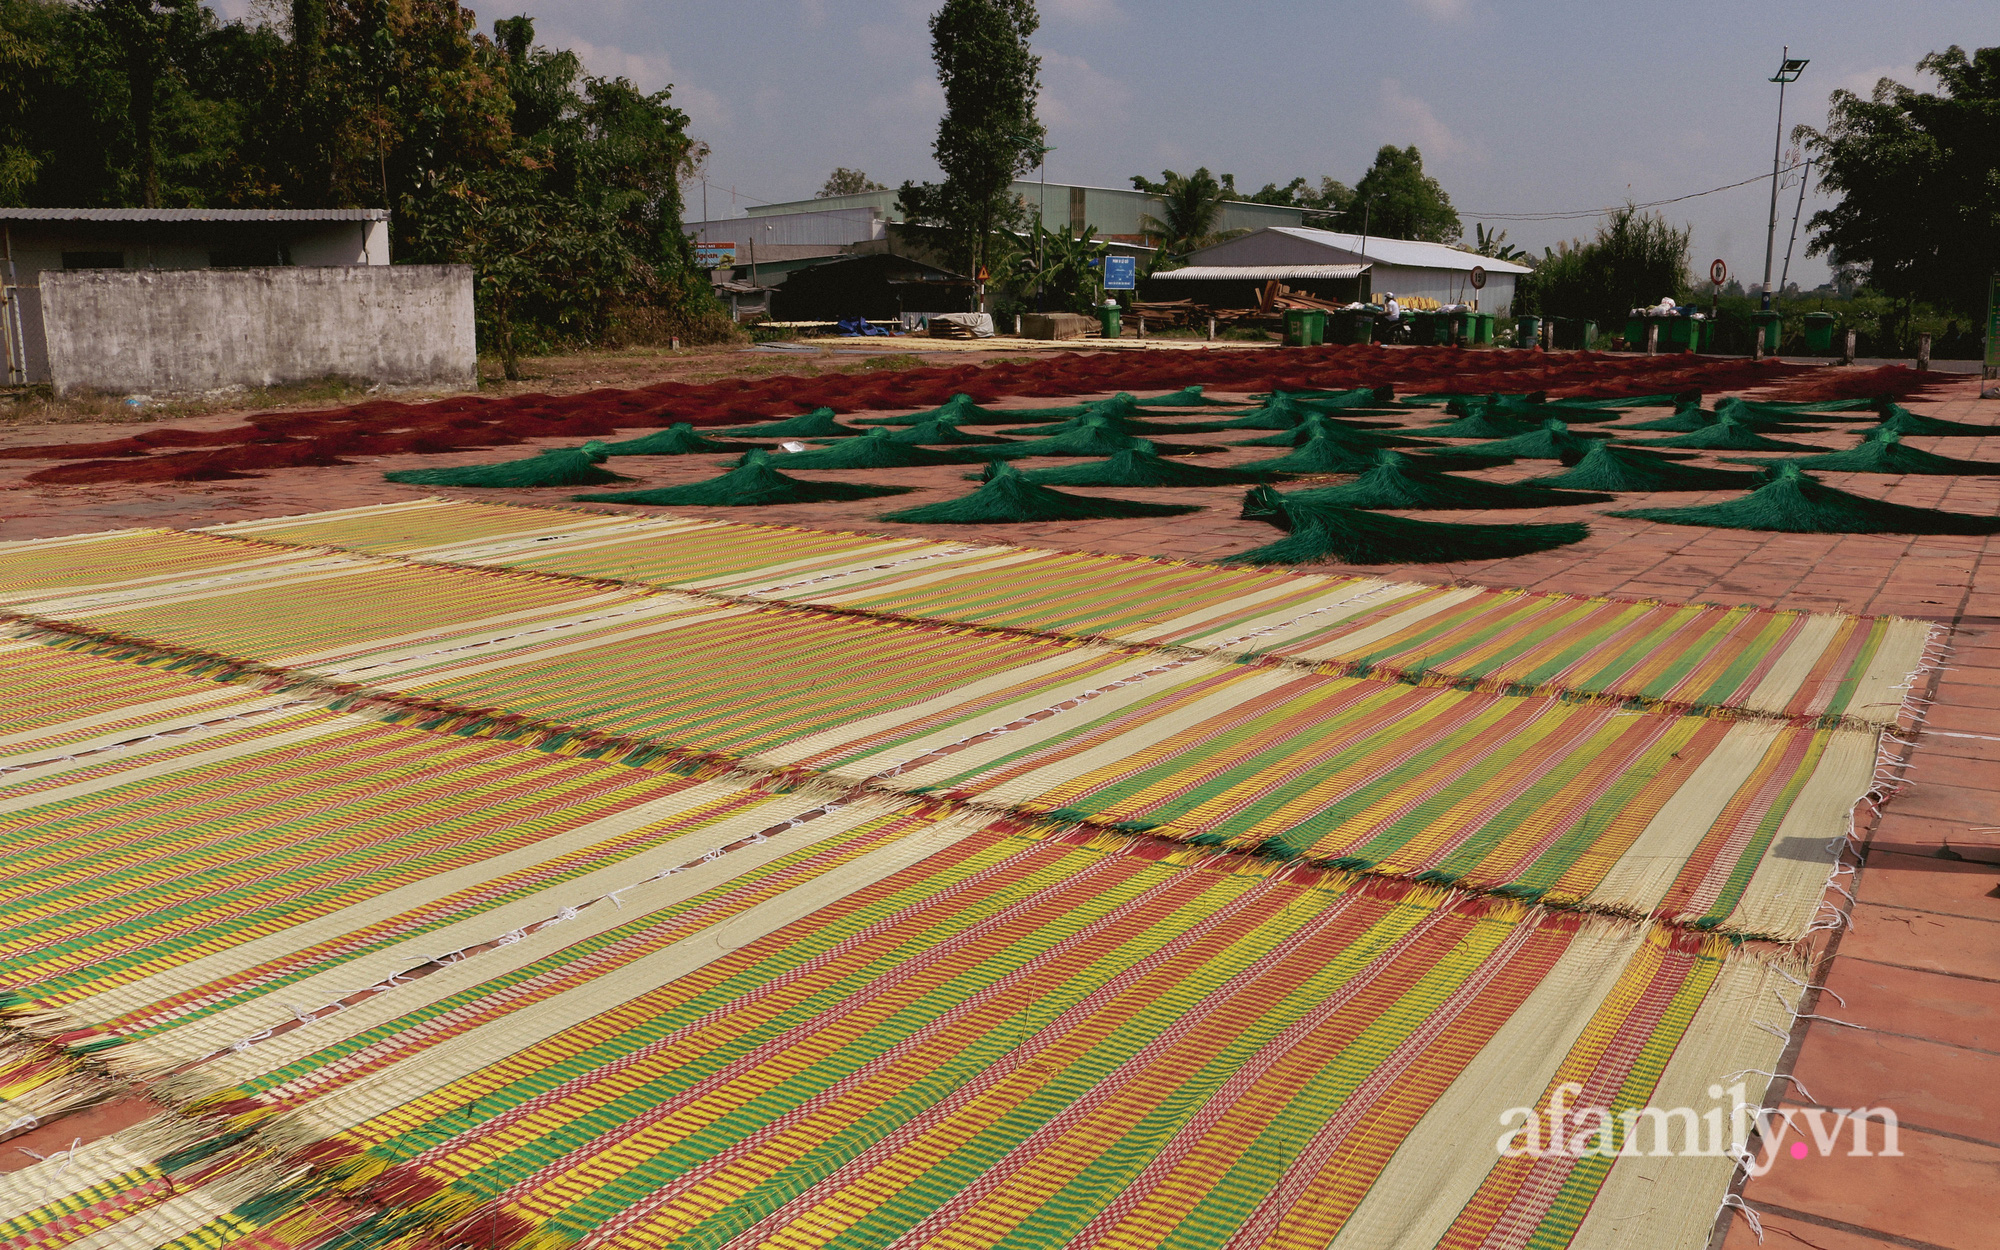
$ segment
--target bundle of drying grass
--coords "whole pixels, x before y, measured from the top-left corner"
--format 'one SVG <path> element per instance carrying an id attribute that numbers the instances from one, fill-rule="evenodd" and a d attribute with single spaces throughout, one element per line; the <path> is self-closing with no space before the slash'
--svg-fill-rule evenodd
<path id="1" fill-rule="evenodd" d="M 1116 452 L 1105 459 L 1030 471 L 1021 475 L 1031 482 L 1043 485 L 1115 487 L 1186 487 L 1254 484 L 1271 480 L 1272 474 L 1231 468 L 1202 466 L 1163 458 L 1150 449 L 1134 448 Z"/>
<path id="2" fill-rule="evenodd" d="M 1697 388 L 1670 393 L 1660 393 L 1608 398 L 1566 398 L 1555 402 L 1574 407 L 1623 409 L 1647 407 L 1678 407 L 1690 404 L 1699 406 L 1702 394 Z"/>
<path id="3" fill-rule="evenodd" d="M 1120 430 L 1114 422 L 1101 416 L 1093 416 L 1077 427 L 1055 436 L 1016 443 L 992 449 L 994 459 L 1015 459 L 1039 456 L 1085 457 L 1099 458 L 1123 450 L 1147 447 L 1161 455 L 1180 455 L 1212 453 L 1220 449 L 1209 446 L 1169 444 L 1152 444 Z"/>
<path id="4" fill-rule="evenodd" d="M 1136 398 L 1136 405 L 1143 408 L 1172 407 L 1203 407 L 1236 406 L 1238 402 L 1210 399 L 1204 396 L 1204 388 L 1199 385 L 1191 385 L 1163 395 Z"/>
<path id="5" fill-rule="evenodd" d="M 1529 479 L 1519 485 L 1595 491 L 1632 492 L 1750 489 L 1763 479 L 1759 474 L 1686 465 L 1616 443 L 1596 442 L 1576 465 L 1559 473 Z"/>
<path id="6" fill-rule="evenodd" d="M 942 418 L 936 418 L 887 435 L 891 440 L 902 443 L 969 447 L 974 446 L 1012 446 L 1012 439 L 966 433 L 955 424 Z"/>
<path id="7" fill-rule="evenodd" d="M 1736 400 L 1746 407 L 1762 415 L 1779 416 L 1790 414 L 1849 412 L 1876 409 L 1885 401 L 1871 398 L 1811 401 Z M 1718 401 L 1718 408 L 1723 401 Z"/>
<path id="8" fill-rule="evenodd" d="M 1502 525 L 1442 523 L 1387 516 L 1339 505 L 1300 500 L 1261 486 L 1246 494 L 1241 516 L 1261 520 L 1288 532 L 1287 539 L 1228 558 L 1229 562 L 1288 564 L 1336 560 L 1348 564 L 1440 563 L 1509 558 L 1579 541 L 1589 533 L 1585 524 Z"/>
<path id="9" fill-rule="evenodd" d="M 1386 449 L 1376 453 L 1374 464 L 1354 481 L 1337 486 L 1292 492 L 1285 496 L 1295 503 L 1332 504 L 1351 508 L 1407 510 L 1467 510 L 1535 508 L 1611 501 L 1614 495 L 1499 483 L 1470 478 L 1453 477 L 1410 456 Z"/>
<path id="10" fill-rule="evenodd" d="M 1425 448 L 1437 446 L 1429 441 L 1354 425 L 1316 412 L 1298 426 L 1260 438 L 1232 441 L 1230 445 L 1245 446 L 1298 447 L 1319 435 L 1344 444 L 1365 447 L 1394 447 Z"/>
<path id="11" fill-rule="evenodd" d="M 1379 444 L 1350 442 L 1318 432 L 1287 455 L 1249 462 L 1234 466 L 1238 471 L 1273 474 L 1318 475 L 1364 473 L 1374 466 Z M 1500 462 L 1484 460 L 1478 463 L 1483 466 Z"/>
<path id="12" fill-rule="evenodd" d="M 1339 390 L 1291 390 L 1280 388 L 1256 398 L 1266 401 L 1282 396 L 1292 401 L 1323 409 L 1383 407 L 1395 403 L 1394 386 L 1384 385 L 1373 387 L 1362 387 Z"/>
<path id="13" fill-rule="evenodd" d="M 1440 424 L 1412 428 L 1410 433 L 1428 438 L 1464 438 L 1486 440 L 1499 440 L 1533 432 L 1537 428 L 1534 423 L 1482 409 Z"/>
<path id="14" fill-rule="evenodd" d="M 1683 525 L 1805 533 L 1873 533 L 1978 535 L 2000 533 L 2000 519 L 1911 507 L 1875 500 L 1825 486 L 1788 461 L 1768 470 L 1769 481 L 1744 497 L 1715 504 L 1680 508 L 1653 508 L 1616 511 L 1608 515 Z"/>
<path id="15" fill-rule="evenodd" d="M 489 488 L 522 488 L 596 485 L 633 480 L 597 467 L 607 458 L 606 444 L 593 440 L 576 449 L 550 450 L 529 458 L 492 464 L 385 472 L 384 479 L 402 484 Z"/>
<path id="16" fill-rule="evenodd" d="M 667 428 L 635 439 L 605 444 L 605 450 L 608 456 L 642 455 L 674 455 L 751 450 L 754 445 L 727 441 L 706 439 L 696 433 L 689 423 L 677 423 Z"/>
<path id="17" fill-rule="evenodd" d="M 831 470 L 917 467 L 970 463 L 985 458 L 981 453 L 962 451 L 940 451 L 895 438 L 887 429 L 876 428 L 861 437 L 831 441 L 830 445 L 771 459 L 787 468 Z M 756 457 L 770 455 L 761 449 L 751 451 L 727 467 L 745 467 Z"/>
<path id="18" fill-rule="evenodd" d="M 1973 437 L 1990 436 L 2000 432 L 2000 427 L 1974 425 L 1935 418 L 1915 413 L 1900 405 L 1886 402 L 1879 408 L 1883 418 L 1875 428 L 1902 435 L 1957 437 Z"/>
<path id="19" fill-rule="evenodd" d="M 1200 509 L 1194 505 L 1171 505 L 1079 496 L 1056 491 L 1032 482 L 1010 464 L 995 463 L 980 488 L 958 498 L 881 515 L 883 521 L 934 524 L 997 524 L 1048 521 L 1180 515 Z"/>
<path id="20" fill-rule="evenodd" d="M 1812 445 L 1765 437 L 1741 422 L 1725 416 L 1713 423 L 1691 432 L 1662 439 L 1631 441 L 1621 440 L 1626 447 L 1637 449 L 1673 449 L 1789 451 L 1817 452 L 1823 450 Z"/>
<path id="21" fill-rule="evenodd" d="M 1107 424 L 1121 432 L 1130 434 L 1207 432 L 1227 428 L 1223 423 L 1164 423 L 1146 420 L 1137 415 L 1138 409 L 1108 401 L 1092 405 L 1083 415 L 1052 424 L 1035 424 L 1023 427 L 1003 429 L 998 432 L 1006 435 L 1049 437 L 1085 428 L 1094 424 Z"/>
<path id="22" fill-rule="evenodd" d="M 1868 416 L 1827 415 L 1793 411 L 1771 412 L 1766 405 L 1755 404 L 1736 397 L 1725 397 L 1715 402 L 1714 413 L 1718 419 L 1735 419 L 1759 431 L 1780 430 L 1814 430 L 1830 424 L 1863 423 L 1873 420 Z"/>
<path id="23" fill-rule="evenodd" d="M 907 493 L 913 488 L 842 482 L 815 482 L 796 479 L 775 470 L 768 452 L 756 451 L 747 454 L 748 464 L 715 478 L 690 484 L 646 490 L 572 496 L 574 501 L 659 505 L 700 506 L 756 506 L 812 502 L 854 500 Z"/>
<path id="24" fill-rule="evenodd" d="M 807 414 L 775 422 L 716 431 L 724 435 L 772 438 L 827 438 L 850 437 L 858 435 L 862 431 L 840 424 L 831 408 L 820 407 Z"/>
<path id="25" fill-rule="evenodd" d="M 979 406 L 966 393 L 956 393 L 944 404 L 929 410 L 895 416 L 857 419 L 855 425 L 916 425 L 939 420 L 951 424 L 989 424 L 1015 420 L 1032 420 L 1044 413 L 1060 411 L 1065 415 L 1072 415 L 1081 408 L 995 410 Z"/>
<path id="26" fill-rule="evenodd" d="M 1802 469 L 1894 474 L 1934 475 L 2000 475 L 2000 462 L 1986 462 L 1945 457 L 1906 446 L 1900 434 L 1879 427 L 1870 432 L 1856 448 L 1781 461 L 1744 457 L 1724 457 L 1732 462 L 1757 465 L 1768 468 L 1789 463 Z"/>
<path id="27" fill-rule="evenodd" d="M 1482 414 L 1531 422 L 1538 422 L 1553 418 L 1566 420 L 1574 425 L 1613 421 L 1622 416 L 1622 411 L 1586 404 L 1573 404 L 1562 401 L 1535 401 L 1530 398 L 1518 398 L 1500 394 L 1448 402 L 1445 407 L 1448 414 L 1464 417 Z"/>
<path id="28" fill-rule="evenodd" d="M 1586 435 L 1572 433 L 1564 421 L 1552 418 L 1544 421 L 1540 429 L 1499 440 L 1469 445 L 1456 449 L 1460 455 L 1488 458 L 1555 459 L 1572 466 L 1581 460 L 1594 440 L 1610 436 L 1596 432 Z"/>
<path id="29" fill-rule="evenodd" d="M 1283 393 L 1276 393 L 1262 405 L 1227 421 L 1216 423 L 1218 429 L 1288 430 L 1297 426 L 1314 413 L 1313 409 Z"/>

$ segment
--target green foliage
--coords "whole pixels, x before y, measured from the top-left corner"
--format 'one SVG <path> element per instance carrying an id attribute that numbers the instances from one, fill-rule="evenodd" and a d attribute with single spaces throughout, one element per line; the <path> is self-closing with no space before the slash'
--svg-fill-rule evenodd
<path id="1" fill-rule="evenodd" d="M 1820 166 L 1822 186 L 1841 194 L 1841 203 L 1811 216 L 1808 255 L 1828 253 L 1841 264 L 1865 267 L 1868 284 L 1891 297 L 1925 301 L 1973 318 L 1984 312 L 1987 276 L 2000 267 L 2000 47 L 1979 49 L 1970 56 L 1956 45 L 1920 59 L 1917 68 L 1939 78 L 1940 92 L 1920 92 L 1883 77 L 1867 100 L 1845 89 L 1832 93 L 1825 132 L 1801 126 L 1798 132 Z"/>
<path id="2" fill-rule="evenodd" d="M 467 262 L 475 266 L 481 336 L 511 372 L 521 351 L 651 331 L 699 338 L 717 311 L 680 228 L 680 182 L 705 154 L 665 92 L 647 95 L 622 79 L 589 78 L 574 54 L 536 47 L 529 18 L 502 20 L 492 41 L 475 33 L 470 12 L 451 0 L 289 0 L 288 37 L 266 22 L 224 22 L 197 0 L 0 0 L 0 160 L 0 202 L 62 206 L 383 207 L 392 210 L 393 249 L 399 262 Z"/>
<path id="3" fill-rule="evenodd" d="M 1689 297 L 1688 267 L 1692 228 L 1673 229 L 1659 213 L 1645 214 L 1629 204 L 1613 212 L 1599 227 L 1594 241 L 1570 243 L 1546 253 L 1534 272 L 1517 280 L 1514 312 L 1590 319 L 1605 327 L 1622 327 L 1630 308 L 1657 303 L 1664 295 L 1683 300 Z"/>
<path id="4" fill-rule="evenodd" d="M 1378 150 L 1374 163 L 1352 190 L 1356 206 L 1368 205 L 1366 227 L 1371 236 L 1454 244 L 1463 234 L 1458 215 L 1438 180 L 1424 173 L 1420 151 L 1414 146 L 1400 149 L 1388 144 Z"/>
<path id="5" fill-rule="evenodd" d="M 1236 195 L 1232 174 L 1219 179 L 1204 166 L 1186 177 L 1172 170 L 1163 171 L 1161 182 L 1151 183 L 1138 176 L 1133 177 L 1134 186 L 1162 197 L 1162 205 L 1159 217 L 1148 214 L 1141 217 L 1139 226 L 1151 242 L 1166 254 L 1176 257 L 1245 232 L 1241 231 L 1218 232 L 1215 228 L 1225 202 Z"/>
<path id="6" fill-rule="evenodd" d="M 946 254 L 962 271 L 975 272 L 986 264 L 994 233 L 1019 226 L 1026 210 L 1009 192 L 1011 182 L 1034 165 L 1047 133 L 1035 113 L 1040 61 L 1030 50 L 1030 39 L 1040 23 L 1032 0 L 947 0 L 930 20 L 934 60 L 947 105 L 932 152 L 945 177 L 941 184 L 906 182 L 899 189 L 899 204 L 907 222 L 940 227 L 946 232 Z"/>
<path id="7" fill-rule="evenodd" d="M 1091 313 L 1098 300 L 1100 270 L 1091 266 L 1093 261 L 1100 263 L 1107 251 L 1106 245 L 1095 238 L 1095 227 L 1088 227 L 1078 236 L 1067 230 L 1049 231 L 1037 221 L 1031 223 L 1041 255 L 1041 268 L 1035 284 L 1047 310 L 1085 314 Z"/>
<path id="8" fill-rule="evenodd" d="M 1528 255 L 1523 248 L 1506 242 L 1507 231 L 1503 229 L 1489 233 L 1482 223 L 1475 223 L 1475 244 L 1472 250 L 1477 254 L 1504 261 L 1519 261 Z"/>
<path id="9" fill-rule="evenodd" d="M 1247 198 L 1252 202 L 1297 207 L 1308 210 L 1303 217 L 1303 224 L 1309 227 L 1332 229 L 1343 225 L 1347 212 L 1354 200 L 1354 190 L 1329 176 L 1322 176 L 1316 188 L 1305 177 L 1297 177 L 1284 187 L 1269 183 Z"/>
<path id="10" fill-rule="evenodd" d="M 830 175 L 815 198 L 831 198 L 889 189 L 883 184 L 874 182 L 862 170 L 837 167 Z"/>

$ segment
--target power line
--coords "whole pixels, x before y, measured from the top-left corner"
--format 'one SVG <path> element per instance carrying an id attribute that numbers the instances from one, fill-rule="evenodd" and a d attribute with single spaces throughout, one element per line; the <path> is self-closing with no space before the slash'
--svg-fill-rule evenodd
<path id="1" fill-rule="evenodd" d="M 1600 208 L 1532 213 L 1482 213 L 1461 209 L 1460 216 L 1485 221 L 1545 221 L 1578 219 L 1602 216 L 1624 205 Z M 1637 209 L 1650 209 L 1681 202 L 1764 181 L 1770 174 L 1761 174 L 1707 190 L 1661 200 L 1633 205 Z M 1784 168 L 1781 174 L 1802 168 L 1808 162 L 1800 161 Z"/>

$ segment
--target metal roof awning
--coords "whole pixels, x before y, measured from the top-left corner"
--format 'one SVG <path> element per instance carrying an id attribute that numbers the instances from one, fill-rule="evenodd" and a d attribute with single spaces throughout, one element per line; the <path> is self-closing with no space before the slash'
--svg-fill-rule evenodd
<path id="1" fill-rule="evenodd" d="M 1290 265 L 1234 266 L 1221 265 L 1189 266 L 1174 270 L 1157 272 L 1151 275 L 1153 280 L 1208 281 L 1230 280 L 1251 281 L 1326 279 L 1355 279 L 1367 272 L 1373 266 L 1356 264 L 1329 265 Z"/>
<path id="2" fill-rule="evenodd" d="M 264 223 L 321 221 L 386 221 L 389 217 L 389 210 L 376 208 L 330 209 L 223 209 L 201 208 L 165 209 L 124 208 L 28 208 L 0 208 L 0 221 L 68 221 L 174 223 L 197 222 Z"/>

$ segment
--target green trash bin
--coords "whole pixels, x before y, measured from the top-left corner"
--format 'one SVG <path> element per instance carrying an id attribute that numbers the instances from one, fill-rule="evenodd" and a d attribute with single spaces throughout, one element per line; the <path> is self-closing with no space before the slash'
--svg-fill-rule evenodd
<path id="1" fill-rule="evenodd" d="M 1372 341 L 1374 316 L 1372 312 L 1353 310 L 1344 310 L 1334 314 L 1332 320 L 1332 341 L 1339 343 L 1366 344 Z"/>
<path id="2" fill-rule="evenodd" d="M 1776 354 L 1781 340 L 1782 322 L 1780 314 L 1773 310 L 1752 311 L 1751 318 L 1755 333 L 1763 338 L 1763 351 L 1767 354 Z"/>
<path id="3" fill-rule="evenodd" d="M 1491 347 L 1495 339 L 1495 314 L 1482 312 L 1468 313 L 1470 331 L 1467 342 Z"/>
<path id="4" fill-rule="evenodd" d="M 1444 345 L 1452 342 L 1452 320 L 1451 315 L 1428 311 L 1420 311 L 1406 315 L 1412 329 L 1411 343 L 1418 345 Z"/>
<path id="5" fill-rule="evenodd" d="M 1108 303 L 1099 307 L 1097 311 L 1101 326 L 1102 336 L 1108 339 L 1117 339 L 1122 333 L 1121 310 L 1117 305 Z"/>
<path id="6" fill-rule="evenodd" d="M 1539 345 L 1542 323 L 1542 318 L 1538 316 L 1520 316 L 1515 319 L 1514 344 L 1517 348 L 1531 348 Z"/>
<path id="7" fill-rule="evenodd" d="M 1317 346 L 1324 343 L 1326 315 L 1324 311 L 1313 309 L 1289 309 L 1284 312 L 1285 332 L 1284 342 L 1286 346 Z"/>
<path id="8" fill-rule="evenodd" d="M 1804 315 L 1804 337 L 1808 353 L 1822 356 L 1832 354 L 1832 340 L 1836 318 L 1833 314 L 1822 312 L 1812 312 Z"/>

